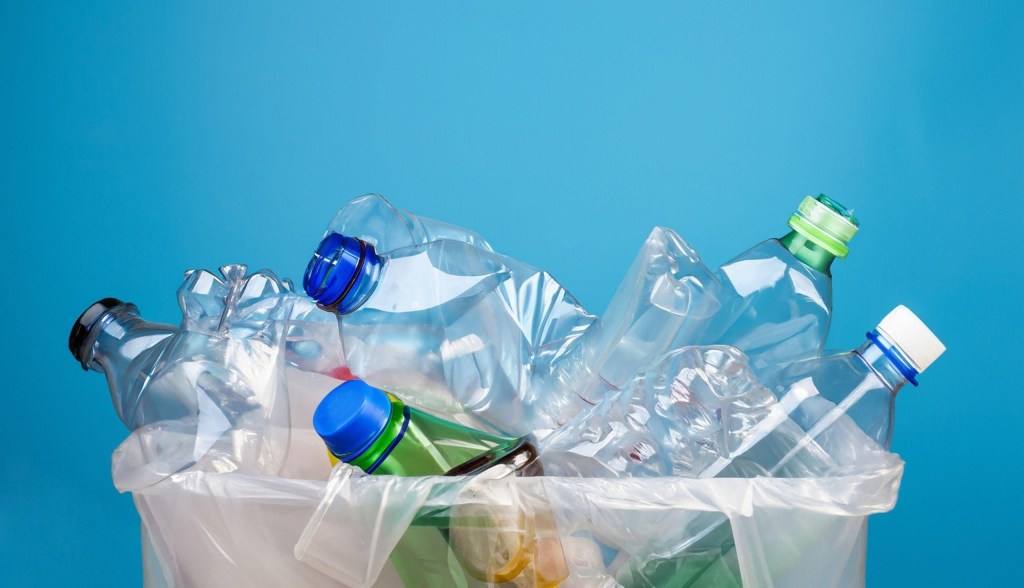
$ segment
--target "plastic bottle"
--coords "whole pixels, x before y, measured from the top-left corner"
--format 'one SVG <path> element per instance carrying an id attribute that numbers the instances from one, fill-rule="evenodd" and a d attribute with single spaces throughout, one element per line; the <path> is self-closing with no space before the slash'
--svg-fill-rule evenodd
<path id="1" fill-rule="evenodd" d="M 620 391 L 582 413 L 542 443 L 541 451 L 548 473 L 611 477 L 662 475 L 694 477 L 811 476 L 835 475 L 844 468 L 865 466 L 861 460 L 873 452 L 887 450 L 892 439 L 895 393 L 927 368 L 946 348 L 906 306 L 897 306 L 868 336 L 868 340 L 854 351 L 792 363 L 764 387 L 757 382 L 742 354 L 733 348 L 721 346 L 683 348 L 664 356 Z M 593 468 L 566 472 L 563 466 L 553 467 L 552 454 L 568 451 Z"/>
<path id="2" fill-rule="evenodd" d="M 175 326 L 144 321 L 135 305 L 113 298 L 105 298 L 89 306 L 76 320 L 69 337 L 69 347 L 72 354 L 81 364 L 83 369 L 101 372 L 106 376 L 115 410 L 126 427 L 134 429 L 148 422 L 178 418 L 191 412 L 177 402 L 150 402 L 150 396 L 141 394 L 141 387 L 147 383 L 140 366 L 153 364 L 165 347 L 159 344 L 178 330 Z"/>
<path id="3" fill-rule="evenodd" d="M 686 348 L 668 354 L 621 391 L 577 416 L 562 430 L 546 439 L 541 449 L 545 472 L 556 475 L 617 476 L 671 475 L 689 477 L 817 477 L 860 474 L 886 465 L 893 429 L 895 394 L 908 382 L 917 385 L 916 379 L 946 348 L 912 311 L 900 305 L 882 320 L 863 345 L 850 352 L 792 363 L 774 377 L 767 388 L 758 384 L 740 353 L 728 347 Z M 635 586 L 643 578 L 657 583 L 678 572 L 673 582 L 682 586 L 696 571 L 719 574 L 732 537 L 723 527 L 727 519 L 715 513 L 695 513 L 673 555 L 654 560 L 633 561 L 619 571 L 620 581 Z"/>
<path id="4" fill-rule="evenodd" d="M 479 235 L 473 231 L 417 215 L 396 207 L 380 194 L 368 194 L 353 199 L 344 205 L 335 215 L 330 223 L 326 234 L 336 232 L 357 237 L 373 245 L 379 253 L 439 240 L 461 241 L 485 251 L 491 251 L 491 246 Z M 296 302 L 290 319 L 289 334 L 289 361 L 301 369 L 320 373 L 344 380 L 355 377 L 345 364 L 344 355 L 339 335 L 337 321 L 334 316 L 318 309 L 311 303 Z M 284 279 L 289 288 L 291 283 Z"/>
<path id="5" fill-rule="evenodd" d="M 753 372 L 763 379 L 778 367 L 793 361 L 820 356 L 828 333 L 832 309 L 831 265 L 836 258 L 845 258 L 849 251 L 848 244 L 859 229 L 859 223 L 850 210 L 824 194 L 814 198 L 807 195 L 788 223 L 791 231 L 781 238 L 765 241 L 721 266 L 716 273 L 722 286 L 719 297 L 723 307 L 713 319 L 700 343 L 733 345 L 748 355 Z"/>
<path id="6" fill-rule="evenodd" d="M 522 446 L 525 441 L 491 434 L 438 418 L 410 406 L 393 396 L 360 380 L 351 380 L 338 386 L 325 396 L 315 411 L 313 419 L 314 428 L 324 440 L 334 461 L 344 461 L 370 474 L 410 476 L 441 475 L 496 448 L 508 450 Z"/>
<path id="7" fill-rule="evenodd" d="M 314 428 L 327 445 L 333 462 L 344 461 L 370 474 L 412 476 L 477 473 L 496 465 L 506 463 L 518 468 L 526 467 L 537 454 L 527 439 L 512 439 L 489 434 L 437 418 L 409 406 L 393 396 L 360 380 L 352 380 L 339 385 L 324 397 L 313 416 Z M 461 561 L 461 566 L 453 566 L 448 557 L 449 519 L 443 515 L 430 522 L 422 519 L 411 526 L 396 547 L 391 559 L 406 585 L 449 586 L 458 578 L 466 582 L 466 570 L 479 579 L 507 581 L 519 575 L 532 559 L 522 538 L 523 530 L 512 533 L 488 530 L 495 520 L 509 519 L 477 513 L 475 517 L 460 516 L 459 520 L 471 518 L 493 522 L 478 530 L 461 525 L 451 530 L 461 538 L 469 536 L 506 539 L 503 544 L 518 546 L 496 565 L 488 565 L 497 558 L 491 554 L 480 554 L 471 561 Z M 476 552 L 462 547 L 455 553 L 472 554 Z"/>
<path id="8" fill-rule="evenodd" d="M 713 272 L 704 265 L 696 251 L 671 229 L 656 227 L 643 245 L 604 314 L 555 363 L 548 393 L 554 400 L 570 397 L 570 390 L 592 403 L 619 389 L 663 353 L 689 345 L 729 344 L 746 352 L 758 377 L 766 377 L 779 366 L 801 359 L 819 356 L 826 337 L 831 315 L 831 262 L 848 254 L 847 244 L 858 229 L 858 221 L 841 205 L 823 195 L 816 198 L 807 196 L 789 222 L 792 231 L 779 239 L 764 241 Z"/>
<path id="9" fill-rule="evenodd" d="M 785 409 L 749 429 L 734 455 L 722 459 L 701 473 L 701 477 L 742 475 L 748 477 L 763 475 L 778 477 L 818 477 L 865 472 L 884 461 L 884 452 L 892 443 L 896 393 L 908 383 L 917 386 L 916 377 L 945 351 L 945 346 L 912 311 L 901 305 L 890 312 L 855 350 L 823 358 L 796 362 L 778 374 L 772 385 Z M 696 517 L 690 527 L 690 538 L 680 549 L 681 555 L 645 562 L 632 562 L 627 575 L 633 577 L 663 577 L 669 570 L 685 574 L 674 576 L 701 582 L 721 574 L 723 569 L 735 569 L 732 537 L 725 517 L 705 514 Z M 693 555 L 706 554 L 710 550 L 719 555 L 701 562 L 694 562 Z"/>
<path id="10" fill-rule="evenodd" d="M 797 406 L 787 412 L 788 417 L 801 430 L 800 444 L 790 450 L 767 470 L 773 474 L 806 475 L 799 470 L 786 472 L 787 463 L 813 441 L 835 460 L 837 468 L 857 466 L 858 452 L 850 451 L 859 443 L 867 450 L 876 447 L 888 450 L 893 439 L 896 393 L 908 383 L 917 386 L 917 376 L 924 372 L 946 349 L 942 343 L 922 321 L 906 306 L 900 305 L 888 314 L 875 329 L 866 334 L 867 340 L 855 350 L 827 357 L 792 363 L 767 384 L 784 401 Z M 771 438 L 757 439 L 769 426 L 760 423 L 745 445 L 753 449 Z M 845 433 L 840 435 L 835 432 L 841 428 Z"/>
<path id="11" fill-rule="evenodd" d="M 283 460 L 288 443 L 288 408 L 282 392 L 288 326 L 294 303 L 304 300 L 268 271 L 247 275 L 243 264 L 221 267 L 224 280 L 204 270 L 189 272 L 178 292 L 183 318 L 181 327 L 148 322 L 140 316 L 137 306 L 110 297 L 93 304 L 76 320 L 69 338 L 69 349 L 85 370 L 99 371 L 106 376 L 112 402 L 119 419 L 131 430 L 148 427 L 159 433 L 146 456 L 167 475 L 194 464 L 219 442 L 227 443 L 217 456 L 273 474 Z M 240 433 L 223 439 L 225 433 L 233 430 Z"/>
<path id="12" fill-rule="evenodd" d="M 585 405 L 582 401 L 559 412 L 538 401 L 537 382 L 543 380 L 549 364 L 595 320 L 549 274 L 517 261 L 462 242 L 447 240 L 435 241 L 380 254 L 370 242 L 332 232 L 319 245 L 304 274 L 304 289 L 321 307 L 337 314 L 346 363 L 352 374 L 434 413 L 451 414 L 463 409 L 473 415 L 472 424 L 515 436 L 558 426 Z"/>

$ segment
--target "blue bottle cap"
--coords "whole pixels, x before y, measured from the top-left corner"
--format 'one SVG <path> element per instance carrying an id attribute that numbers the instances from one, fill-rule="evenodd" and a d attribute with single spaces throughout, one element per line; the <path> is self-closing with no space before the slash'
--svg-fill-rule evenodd
<path id="1" fill-rule="evenodd" d="M 309 263 L 304 274 L 303 285 L 306 293 L 316 301 L 318 305 L 327 310 L 342 314 L 350 312 L 361 302 L 360 297 L 365 296 L 369 283 L 375 280 L 375 275 L 381 263 L 372 245 L 360 239 L 331 232 L 321 241 Z"/>
<path id="2" fill-rule="evenodd" d="M 324 397 L 316 409 L 313 418 L 314 429 L 323 440 L 331 452 L 340 459 L 347 462 L 356 458 L 370 447 L 386 429 L 392 412 L 392 403 L 387 393 L 360 380 L 350 380 L 336 387 Z"/>

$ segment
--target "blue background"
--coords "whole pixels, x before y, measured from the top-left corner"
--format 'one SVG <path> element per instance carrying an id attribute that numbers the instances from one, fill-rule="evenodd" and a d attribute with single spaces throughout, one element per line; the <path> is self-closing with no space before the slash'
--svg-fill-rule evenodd
<path id="1" fill-rule="evenodd" d="M 1021 577 L 1020 354 L 1022 272 L 1019 261 L 1024 185 L 1024 13 L 1019 3 L 869 2 L 829 9 L 814 3 L 775 5 L 701 2 L 614 6 L 603 3 L 401 3 L 263 8 L 247 3 L 4 3 L 0 17 L 0 188 L 3 198 L 4 414 L 0 435 L 0 585 L 133 585 L 141 580 L 138 520 L 129 495 L 118 495 L 110 482 L 109 455 L 126 433 L 114 415 L 102 376 L 83 372 L 67 352 L 66 335 L 75 316 L 94 299 L 112 295 L 133 301 L 154 321 L 179 319 L 174 293 L 185 269 L 243 262 L 297 277 L 327 220 L 346 199 L 373 190 L 418 213 L 477 229 L 501 251 L 550 270 L 593 311 L 601 312 L 651 226 L 673 226 L 714 266 L 758 241 L 784 233 L 788 216 L 805 193 L 825 192 L 854 207 L 864 223 L 848 259 L 835 265 L 835 317 L 829 347 L 849 348 L 895 304 L 907 303 L 947 342 L 949 350 L 922 379 L 922 387 L 901 392 L 895 445 L 908 464 L 897 508 L 871 521 L 868 562 L 870 586 L 995 584 Z"/>

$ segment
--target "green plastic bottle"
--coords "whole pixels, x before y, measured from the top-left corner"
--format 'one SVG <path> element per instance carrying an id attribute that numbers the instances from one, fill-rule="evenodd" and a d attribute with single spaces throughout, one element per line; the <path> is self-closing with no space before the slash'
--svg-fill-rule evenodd
<path id="1" fill-rule="evenodd" d="M 487 433 L 435 417 L 407 405 L 397 398 L 360 380 L 350 380 L 338 386 L 324 397 L 314 414 L 314 428 L 327 445 L 334 462 L 343 461 L 372 474 L 411 476 L 442 475 L 459 466 L 493 450 L 500 454 L 502 449 L 515 447 L 521 440 Z"/>
<path id="2" fill-rule="evenodd" d="M 313 420 L 314 428 L 325 442 L 333 463 L 343 461 L 374 475 L 420 476 L 473 474 L 500 463 L 508 463 L 518 468 L 533 462 L 537 451 L 526 438 L 510 438 L 491 434 L 438 418 L 406 405 L 399 399 L 360 380 L 351 380 L 340 385 L 327 394 L 316 409 Z M 425 513 L 409 528 L 392 553 L 391 560 L 406 586 L 473 586 L 481 583 L 469 575 L 449 549 L 446 513 Z M 515 573 L 524 566 L 512 565 L 509 569 Z"/>

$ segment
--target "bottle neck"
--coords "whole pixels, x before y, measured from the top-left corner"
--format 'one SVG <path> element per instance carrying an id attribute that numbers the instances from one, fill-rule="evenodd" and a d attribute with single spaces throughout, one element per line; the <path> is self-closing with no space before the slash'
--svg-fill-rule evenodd
<path id="1" fill-rule="evenodd" d="M 134 306 L 122 305 L 109 311 L 98 319 L 92 330 L 82 362 L 93 370 L 106 373 L 110 377 L 117 377 L 124 373 L 136 358 L 172 334 L 176 330 L 173 326 L 145 321 L 139 316 Z"/>
<path id="2" fill-rule="evenodd" d="M 918 385 L 916 379 L 917 373 L 892 342 L 876 331 L 867 332 L 868 340 L 854 351 L 865 363 L 884 383 L 889 390 L 894 394 L 908 382 L 916 386 Z"/>
<path id="3" fill-rule="evenodd" d="M 357 238 L 349 237 L 336 233 L 331 233 L 322 240 L 306 269 L 303 282 L 306 293 L 315 300 L 320 308 L 338 315 L 345 315 L 354 311 L 364 303 L 375 288 L 386 260 L 377 255 L 373 245 Z"/>
<path id="4" fill-rule="evenodd" d="M 799 260 L 809 267 L 830 277 L 830 268 L 836 256 L 815 243 L 799 232 L 794 230 L 779 239 L 780 243 Z"/>
<path id="5" fill-rule="evenodd" d="M 354 455 L 337 457 L 363 470 L 368 474 L 373 474 L 389 456 L 395 448 L 403 439 L 408 429 L 411 418 L 411 409 L 398 399 L 392 397 L 391 404 L 391 415 L 381 434 L 373 441 L 369 447 Z"/>

